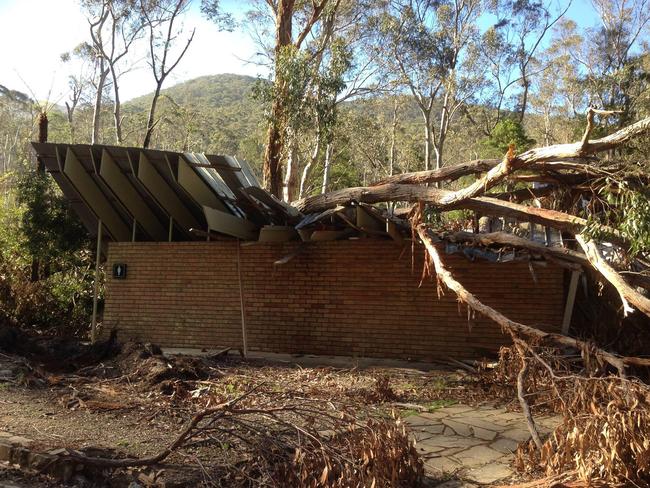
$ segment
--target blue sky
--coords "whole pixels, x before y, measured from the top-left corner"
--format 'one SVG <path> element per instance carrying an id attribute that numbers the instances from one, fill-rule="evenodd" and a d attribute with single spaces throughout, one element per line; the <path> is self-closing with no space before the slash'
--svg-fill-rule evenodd
<path id="1" fill-rule="evenodd" d="M 50 100 L 56 103 L 63 103 L 67 88 L 67 77 L 75 67 L 61 63 L 59 56 L 88 38 L 88 27 L 77 0 L 0 0 L 0 45 L 2 49 L 0 60 L 0 84 L 26 92 L 32 91 L 39 99 L 45 99 L 51 90 Z M 215 26 L 201 16 L 198 6 L 196 1 L 184 20 L 184 24 L 189 30 L 196 28 L 195 39 L 186 56 L 166 82 L 166 86 L 199 76 L 221 73 L 236 73 L 254 76 L 267 74 L 264 69 L 247 61 L 253 60 L 256 48 L 246 31 L 238 30 L 232 33 L 219 32 Z M 139 63 L 141 67 L 124 75 L 121 85 L 123 99 L 127 99 L 150 92 L 153 88 L 153 81 L 146 63 Z M 597 19 L 589 0 L 574 0 L 568 15 L 581 25 L 594 25 Z M 223 0 L 223 8 L 240 16 L 246 9 L 246 2 L 234 0 Z M 133 53 L 134 59 L 142 60 L 147 51 L 142 46 Z"/>

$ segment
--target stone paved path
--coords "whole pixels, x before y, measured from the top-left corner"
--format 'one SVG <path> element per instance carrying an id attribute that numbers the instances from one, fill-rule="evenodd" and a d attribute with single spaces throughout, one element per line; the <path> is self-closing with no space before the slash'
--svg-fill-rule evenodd
<path id="1" fill-rule="evenodd" d="M 424 460 L 427 473 L 437 479 L 448 477 L 469 481 L 469 483 L 449 482 L 445 483 L 440 487 L 473 486 L 472 482 L 479 484 L 490 484 L 509 477 L 514 473 L 510 465 L 519 442 L 530 439 L 523 415 L 517 412 L 507 412 L 503 409 L 488 407 L 474 407 L 458 405 L 442 408 L 430 413 L 423 413 L 407 417 L 405 421 L 410 427 L 417 442 L 417 449 Z M 549 433 L 558 423 L 560 419 L 553 417 L 535 417 L 540 433 Z"/>

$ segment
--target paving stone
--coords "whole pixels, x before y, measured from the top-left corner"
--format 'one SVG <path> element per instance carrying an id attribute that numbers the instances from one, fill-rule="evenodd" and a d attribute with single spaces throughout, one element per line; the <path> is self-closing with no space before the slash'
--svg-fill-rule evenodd
<path id="1" fill-rule="evenodd" d="M 432 424 L 431 423 L 431 419 L 426 418 L 420 415 L 412 415 L 408 417 L 407 417 L 402 421 L 409 426 L 413 427 Z"/>
<path id="2" fill-rule="evenodd" d="M 496 438 L 497 434 L 496 432 L 478 427 L 472 426 L 470 426 L 470 428 L 473 432 L 474 437 L 484 440 L 492 440 Z"/>
<path id="3" fill-rule="evenodd" d="M 496 421 L 497 417 L 499 420 L 510 421 L 523 421 L 524 419 L 523 414 L 519 412 L 504 412 L 506 413 L 501 413 L 492 416 Z"/>
<path id="4" fill-rule="evenodd" d="M 502 437 L 514 440 L 520 442 L 526 441 L 530 439 L 530 435 L 529 431 L 523 428 L 514 428 L 509 430 L 508 430 L 501 433 Z"/>
<path id="5" fill-rule="evenodd" d="M 465 476 L 470 479 L 479 483 L 493 483 L 497 481 L 508 477 L 512 475 L 513 471 L 508 465 L 500 463 L 492 463 L 465 471 Z"/>
<path id="6" fill-rule="evenodd" d="M 438 474 L 443 473 L 451 474 L 463 468 L 461 464 L 447 457 L 440 457 L 427 460 L 424 462 L 425 470 L 432 471 Z"/>
<path id="7" fill-rule="evenodd" d="M 449 480 L 439 484 L 435 485 L 435 488 L 476 488 L 478 485 L 461 480 Z"/>
<path id="8" fill-rule="evenodd" d="M 447 436 L 453 436 L 457 434 L 450 428 L 451 427 L 446 426 L 445 427 L 443 431 L 443 434 Z"/>
<path id="9" fill-rule="evenodd" d="M 515 452 L 518 446 L 518 442 L 511 439 L 501 438 L 496 440 L 496 441 L 489 445 L 489 447 L 505 454 L 510 454 Z"/>
<path id="10" fill-rule="evenodd" d="M 448 448 L 443 450 L 438 453 L 440 456 L 451 457 L 453 458 L 453 456 L 463 451 L 467 450 L 467 447 L 455 447 L 453 448 Z"/>
<path id="11" fill-rule="evenodd" d="M 436 413 L 457 414 L 471 411 L 475 411 L 475 409 L 476 408 L 467 406 L 458 405 L 456 406 L 444 407 L 436 411 Z"/>
<path id="12" fill-rule="evenodd" d="M 419 415 L 420 417 L 425 418 L 431 420 L 439 420 L 447 417 L 451 414 L 450 413 L 445 411 L 447 409 L 438 409 L 438 410 L 431 412 L 426 412 Z"/>
<path id="13" fill-rule="evenodd" d="M 473 415 L 460 415 L 454 417 L 453 420 L 459 422 L 489 430 L 496 432 L 501 432 L 506 430 L 508 428 L 485 419 L 484 417 L 480 417 Z"/>
<path id="14" fill-rule="evenodd" d="M 435 437 L 440 434 L 438 434 L 429 432 L 425 430 L 412 430 L 411 433 L 411 437 L 415 439 L 418 443 L 431 439 Z"/>
<path id="15" fill-rule="evenodd" d="M 419 428 L 420 431 L 429 433 L 434 434 L 442 434 L 443 431 L 445 427 L 443 424 L 431 424 L 429 425 L 424 425 L 420 427 Z"/>
<path id="16" fill-rule="evenodd" d="M 473 438 L 469 438 L 452 435 L 440 435 L 419 443 L 419 447 L 430 447 L 453 448 L 460 447 L 467 448 L 479 445 L 483 441 Z"/>
<path id="17" fill-rule="evenodd" d="M 420 444 L 416 444 L 416 448 L 418 449 L 419 453 L 422 457 L 438 457 L 439 453 L 446 450 L 444 447 L 427 445 L 428 446 L 423 446 Z"/>
<path id="18" fill-rule="evenodd" d="M 457 459 L 465 466 L 477 466 L 493 462 L 503 456 L 503 454 L 488 447 L 483 445 L 478 445 L 459 453 L 454 456 Z"/>
<path id="19" fill-rule="evenodd" d="M 476 410 L 483 412 L 487 416 L 492 416 L 507 413 L 507 412 L 504 408 L 489 406 L 481 406 Z"/>
<path id="20" fill-rule="evenodd" d="M 454 420 L 448 419 L 444 419 L 443 422 L 446 426 L 452 429 L 456 435 L 465 436 L 463 437 L 468 437 L 472 436 L 472 432 L 469 425 L 462 423 L 457 422 Z"/>

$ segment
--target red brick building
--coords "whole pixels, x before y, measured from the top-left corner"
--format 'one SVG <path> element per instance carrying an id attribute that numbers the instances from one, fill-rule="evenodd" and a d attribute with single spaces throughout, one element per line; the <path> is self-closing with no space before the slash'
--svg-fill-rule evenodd
<path id="1" fill-rule="evenodd" d="M 257 243 L 240 246 L 242 296 L 239 290 L 237 242 L 113 243 L 109 245 L 108 264 L 125 263 L 128 270 L 126 279 L 107 278 L 103 328 L 118 328 L 119 336 L 157 343 L 163 346 L 201 348 L 242 347 L 242 302 L 249 351 L 419 359 L 447 356 L 466 358 L 494 352 L 508 340 L 493 321 L 480 316 L 468 318 L 467 307 L 458 303 L 452 291 L 438 298 L 435 280 L 425 280 L 420 284 L 423 250 L 417 246 L 413 263 L 410 243 L 400 246 L 389 240 L 359 239 L 312 243 L 285 264 L 274 265 L 275 261 L 292 253 L 299 243 Z M 446 261 L 454 275 L 483 301 L 515 320 L 551 331 L 559 331 L 564 303 L 563 269 L 551 265 L 533 266 L 534 278 L 526 262 L 494 263 L 467 260 L 462 254 L 446 255 Z"/>
<path id="2" fill-rule="evenodd" d="M 59 185 L 71 206 L 98 242 L 98 257 L 105 257 L 107 276 L 103 331 L 117 329 L 120 339 L 133 338 L 170 347 L 214 348 L 247 346 L 250 351 L 425 359 L 441 356 L 471 357 L 494 352 L 507 340 L 496 325 L 483 317 L 470 317 L 451 292 L 439 297 L 435 281 L 421 280 L 423 249 L 411 244 L 409 223 L 384 209 L 355 202 L 307 216 L 261 189 L 249 165 L 232 157 L 122 147 L 34 143 L 38 158 Z M 565 306 L 563 270 L 534 256 L 519 256 L 508 263 L 477 259 L 471 261 L 461 254 L 449 253 L 445 260 L 456 277 L 483 301 L 518 321 L 547 330 L 559 330 Z"/>

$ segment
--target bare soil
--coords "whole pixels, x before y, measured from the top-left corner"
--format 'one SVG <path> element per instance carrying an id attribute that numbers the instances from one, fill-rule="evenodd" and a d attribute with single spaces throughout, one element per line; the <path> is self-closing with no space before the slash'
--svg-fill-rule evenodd
<path id="1" fill-rule="evenodd" d="M 396 408 L 408 416 L 412 408 L 433 409 L 459 401 L 478 404 L 485 401 L 485 395 L 475 377 L 465 372 L 443 367 L 426 372 L 404 368 L 343 369 L 327 367 L 305 367 L 262 360 L 246 360 L 230 356 L 214 358 L 165 357 L 155 345 L 127 344 L 120 347 L 113 344 L 74 351 L 72 363 L 49 353 L 51 347 L 45 344 L 36 355 L 21 351 L 27 358 L 14 354 L 0 354 L 0 370 L 11 370 L 15 379 L 0 383 L 0 430 L 34 439 L 36 450 L 99 448 L 114 457 L 141 457 L 154 455 L 172 442 L 194 413 L 209 405 L 228 400 L 261 385 L 268 391 L 335 401 L 345 398 L 358 405 L 363 415 L 388 416 Z M 193 486 L 210 467 L 225 461 L 223 446 L 208 442 L 197 442 L 172 455 L 165 463 L 168 486 L 172 477 L 181 478 L 176 486 Z M 0 468 L 0 477 L 16 477 L 18 472 Z M 191 467 L 193 472 L 183 472 L 182 467 Z"/>

